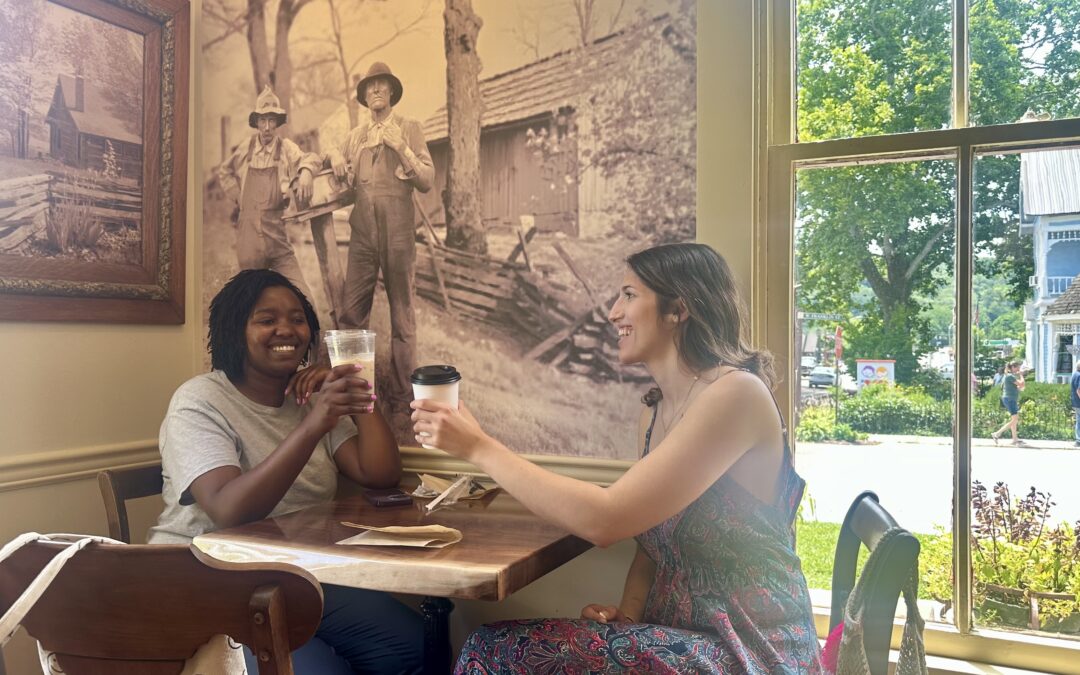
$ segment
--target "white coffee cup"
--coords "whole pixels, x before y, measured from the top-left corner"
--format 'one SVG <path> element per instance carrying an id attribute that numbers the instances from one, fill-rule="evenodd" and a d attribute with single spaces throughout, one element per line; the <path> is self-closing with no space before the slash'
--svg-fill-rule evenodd
<path id="1" fill-rule="evenodd" d="M 410 378 L 412 384 L 415 400 L 426 399 L 445 403 L 455 408 L 458 406 L 459 388 L 461 376 L 453 366 L 447 365 L 430 365 L 420 367 L 414 370 Z M 421 443 L 424 448 L 433 449 L 433 446 Z M 426 436 L 424 432 L 420 434 Z"/>

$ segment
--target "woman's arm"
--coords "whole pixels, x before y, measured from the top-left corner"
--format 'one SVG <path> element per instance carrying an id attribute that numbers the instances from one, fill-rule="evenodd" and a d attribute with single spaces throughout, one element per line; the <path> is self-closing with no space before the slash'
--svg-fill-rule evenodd
<path id="1" fill-rule="evenodd" d="M 356 425 L 359 433 L 341 444 L 334 454 L 334 459 L 340 472 L 362 486 L 372 488 L 383 488 L 397 486 L 401 476 L 401 458 L 398 445 L 391 429 L 380 412 L 374 411 L 369 413 L 353 415 L 352 419 Z"/>
<path id="2" fill-rule="evenodd" d="M 602 547 L 635 535 L 682 511 L 763 438 L 772 439 L 779 435 L 779 421 L 768 390 L 759 377 L 737 371 L 711 384 L 691 403 L 682 420 L 657 447 L 632 467 L 608 489 L 550 472 L 522 458 L 485 433 L 463 405 L 458 409 L 430 401 L 413 402 L 416 429 L 433 435 L 425 441 L 477 465 L 535 514 Z"/>
<path id="3" fill-rule="evenodd" d="M 656 567 L 655 563 L 638 544 L 635 556 L 628 571 L 623 594 L 619 609 L 629 622 L 638 622 L 643 619 L 646 602 L 655 578 Z"/>
<path id="4" fill-rule="evenodd" d="M 265 518 L 282 499 L 310 458 L 315 447 L 343 414 L 355 415 L 370 405 L 368 390 L 357 386 L 357 378 L 349 377 L 348 372 L 355 372 L 356 366 L 348 365 L 332 370 L 311 410 L 300 423 L 275 449 L 267 458 L 245 473 L 235 466 L 222 466 L 203 473 L 192 482 L 189 489 L 196 502 L 207 514 L 219 529 Z"/>
<path id="5" fill-rule="evenodd" d="M 636 623 L 642 620 L 647 599 L 655 578 L 655 564 L 639 545 L 634 559 L 627 574 L 622 601 L 619 606 L 604 605 L 594 603 L 582 608 L 581 618 L 607 623 L 612 622 L 625 622 Z"/>

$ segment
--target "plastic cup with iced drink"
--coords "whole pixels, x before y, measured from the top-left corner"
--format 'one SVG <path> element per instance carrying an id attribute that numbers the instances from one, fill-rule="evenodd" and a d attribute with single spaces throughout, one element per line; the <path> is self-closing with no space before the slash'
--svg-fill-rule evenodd
<path id="1" fill-rule="evenodd" d="M 429 365 L 416 368 L 411 375 L 414 398 L 418 400 L 423 399 L 432 400 L 445 403 L 455 408 L 458 406 L 459 384 L 462 377 L 452 365 Z M 422 447 L 430 449 L 434 446 L 422 443 Z"/>
<path id="2" fill-rule="evenodd" d="M 376 334 L 370 330 L 348 329 L 326 331 L 324 338 L 332 367 L 348 364 L 359 364 L 363 366 L 359 375 L 371 384 L 371 393 L 375 394 L 375 342 Z"/>

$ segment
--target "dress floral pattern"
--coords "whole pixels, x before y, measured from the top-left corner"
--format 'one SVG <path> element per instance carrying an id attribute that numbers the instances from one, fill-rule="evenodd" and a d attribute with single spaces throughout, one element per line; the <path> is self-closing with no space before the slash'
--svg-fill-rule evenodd
<path id="1" fill-rule="evenodd" d="M 588 620 L 552 619 L 507 621 L 483 626 L 468 637 L 454 673 L 519 673 L 523 674 L 628 672 L 635 673 L 719 673 L 727 675 L 821 674 L 820 655 L 807 586 L 794 546 L 794 518 L 806 484 L 793 468 L 785 428 L 785 451 L 776 503 L 764 504 L 728 475 L 724 475 L 683 511 L 637 537 L 637 541 L 656 564 L 656 574 L 641 623 L 601 623 Z M 643 453 L 648 454 L 652 428 L 650 424 Z"/>

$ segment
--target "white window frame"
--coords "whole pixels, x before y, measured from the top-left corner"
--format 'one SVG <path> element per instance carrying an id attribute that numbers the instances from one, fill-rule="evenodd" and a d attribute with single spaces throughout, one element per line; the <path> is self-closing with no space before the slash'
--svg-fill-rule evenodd
<path id="1" fill-rule="evenodd" d="M 1080 118 L 974 127 L 968 125 L 968 99 L 967 0 L 953 0 L 953 59 L 952 129 L 937 130 L 803 143 L 795 143 L 795 0 L 755 0 L 755 124 L 755 241 L 752 303 L 754 338 L 773 352 L 783 379 L 777 393 L 788 419 L 792 419 L 798 361 L 792 359 L 795 313 L 793 227 L 795 212 L 795 177 L 797 169 L 887 159 L 948 159 L 955 162 L 957 179 L 955 271 L 956 281 L 956 372 L 971 372 L 973 364 L 972 335 L 972 275 L 973 271 L 972 192 L 974 162 L 977 155 L 1080 143 Z M 1030 633 L 975 628 L 972 623 L 971 550 L 969 536 L 954 536 L 954 625 L 928 623 L 925 640 L 930 654 L 1015 667 L 1073 672 L 1080 654 L 1080 642 Z M 971 434 L 972 388 L 962 385 L 954 390 L 954 431 L 953 532 L 970 532 Z"/>

